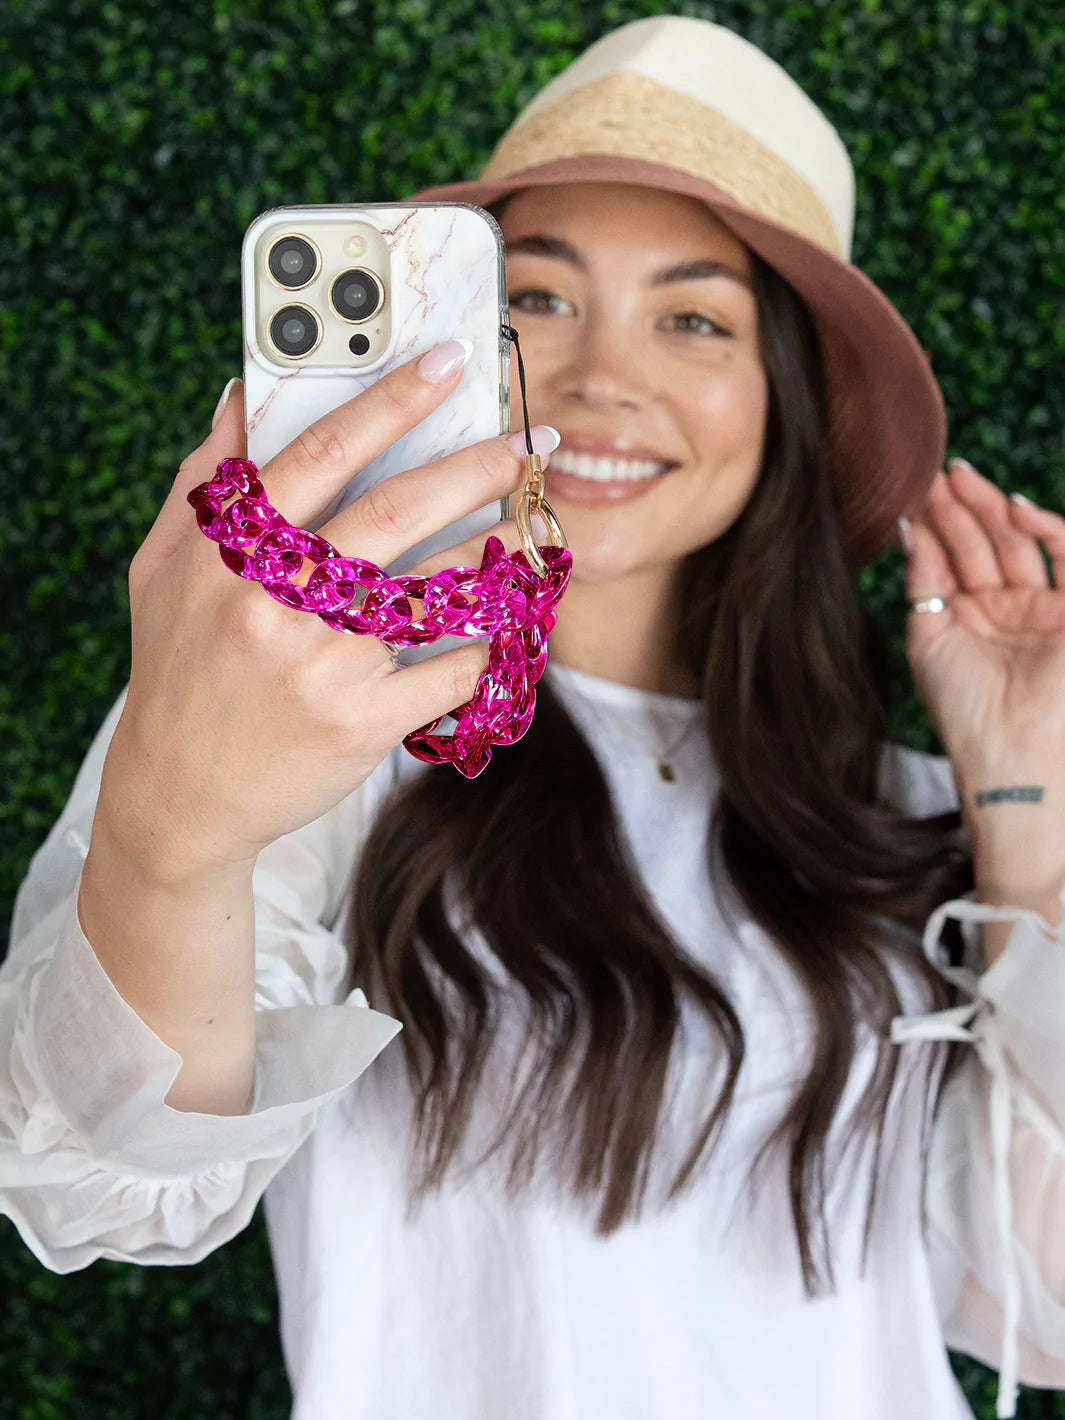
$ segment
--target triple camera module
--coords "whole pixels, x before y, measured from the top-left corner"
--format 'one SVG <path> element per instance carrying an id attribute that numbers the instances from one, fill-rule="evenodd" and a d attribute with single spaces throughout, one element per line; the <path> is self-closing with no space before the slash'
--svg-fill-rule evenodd
<path id="1" fill-rule="evenodd" d="M 332 283 L 329 295 L 330 304 L 339 318 L 353 325 L 371 320 L 382 308 L 385 296 L 380 282 L 368 269 L 353 267 L 341 272 Z M 309 285 L 319 273 L 321 259 L 315 247 L 299 235 L 289 234 L 278 239 L 270 248 L 267 258 L 267 268 L 274 281 L 283 288 L 297 290 Z M 305 305 L 294 303 L 278 308 L 269 321 L 269 338 L 280 354 L 294 358 L 303 357 L 317 347 L 322 335 L 321 324 L 315 312 Z M 365 354 L 371 342 L 362 333 L 354 333 L 348 343 L 355 355 Z"/>

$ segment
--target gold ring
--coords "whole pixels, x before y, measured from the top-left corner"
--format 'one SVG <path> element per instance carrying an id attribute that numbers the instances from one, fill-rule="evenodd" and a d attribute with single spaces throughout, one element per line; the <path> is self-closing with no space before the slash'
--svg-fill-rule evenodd
<path id="1" fill-rule="evenodd" d="M 565 546 L 565 536 L 561 526 L 544 496 L 544 483 L 540 456 L 534 453 L 526 454 L 527 481 L 515 511 L 515 519 L 524 552 L 533 570 L 541 577 L 547 577 L 549 570 L 538 549 L 533 532 L 531 518 L 533 513 L 539 513 L 547 524 L 550 543 L 555 546 Z"/>
<path id="2" fill-rule="evenodd" d="M 539 513 L 547 525 L 551 546 L 565 546 L 564 533 L 548 502 L 542 496 L 536 500 L 527 492 L 523 492 L 517 506 L 515 517 L 524 552 L 534 571 L 543 578 L 549 570 L 537 547 L 531 523 L 532 512 Z"/>

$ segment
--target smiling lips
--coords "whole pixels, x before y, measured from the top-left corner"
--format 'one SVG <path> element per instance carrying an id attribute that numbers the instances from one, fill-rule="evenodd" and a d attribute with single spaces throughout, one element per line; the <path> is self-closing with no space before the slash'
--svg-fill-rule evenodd
<path id="1" fill-rule="evenodd" d="M 553 491 L 560 498 L 582 503 L 627 501 L 644 493 L 653 481 L 676 466 L 673 462 L 656 457 L 654 450 L 634 446 L 619 440 L 579 433 L 563 434 L 560 447 L 553 455 L 545 473 L 548 492 Z"/>
<path id="2" fill-rule="evenodd" d="M 615 457 L 596 457 L 586 454 L 576 454 L 561 446 L 552 460 L 552 466 L 564 473 L 598 482 L 620 481 L 651 478 L 667 470 L 668 464 L 664 462 L 638 460 Z"/>

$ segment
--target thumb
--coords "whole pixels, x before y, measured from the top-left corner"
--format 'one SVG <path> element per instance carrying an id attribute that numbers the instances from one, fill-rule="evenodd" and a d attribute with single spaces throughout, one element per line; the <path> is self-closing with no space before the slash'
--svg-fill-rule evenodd
<path id="1" fill-rule="evenodd" d="M 183 486 L 183 494 L 215 475 L 217 462 L 226 457 L 246 458 L 246 440 L 243 393 L 243 381 L 238 377 L 232 377 L 223 390 L 213 413 L 211 431 L 200 446 L 189 453 L 182 465 L 183 475 L 187 471 L 191 476 L 187 479 L 183 476 L 178 480 Z"/>
<path id="2" fill-rule="evenodd" d="M 151 546 L 153 556 L 162 559 L 171 554 L 190 531 L 195 531 L 195 519 L 186 497 L 192 489 L 214 477 L 218 462 L 227 457 L 246 458 L 246 438 L 242 379 L 234 376 L 223 390 L 213 417 L 213 427 L 202 444 L 183 459 L 172 486 L 144 543 Z"/>
<path id="3" fill-rule="evenodd" d="M 226 442 L 226 450 L 218 457 L 246 457 L 246 439 L 243 394 L 243 381 L 238 377 L 233 377 L 223 390 L 212 418 L 212 430 L 203 447 L 222 441 Z"/>
<path id="4" fill-rule="evenodd" d="M 212 417 L 212 429 L 200 446 L 189 453 L 183 461 L 172 492 L 183 499 L 192 488 L 214 477 L 218 462 L 227 457 L 246 458 L 246 437 L 244 412 L 243 383 L 239 377 L 233 377 L 223 389 Z"/>
<path id="5" fill-rule="evenodd" d="M 218 462 L 227 457 L 246 458 L 246 438 L 242 379 L 234 376 L 223 389 L 212 417 L 212 429 L 200 446 L 189 453 L 183 461 L 173 491 L 183 497 L 194 487 L 214 476 Z"/>

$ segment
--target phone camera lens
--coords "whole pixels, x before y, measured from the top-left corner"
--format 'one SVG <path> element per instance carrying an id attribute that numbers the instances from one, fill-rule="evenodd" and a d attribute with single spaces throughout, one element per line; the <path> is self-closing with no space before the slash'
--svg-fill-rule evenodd
<path id="1" fill-rule="evenodd" d="M 293 357 L 303 356 L 315 348 L 320 337 L 320 329 L 317 319 L 308 308 L 297 305 L 281 307 L 272 317 L 269 330 L 271 340 L 276 348 L 285 355 Z"/>
<path id="2" fill-rule="evenodd" d="M 318 266 L 317 254 L 313 246 L 303 238 L 295 235 L 286 235 L 278 240 L 270 250 L 267 260 L 268 270 L 278 284 L 289 289 L 294 289 L 307 285 L 315 276 Z"/>
<path id="3" fill-rule="evenodd" d="M 338 276 L 331 287 L 331 300 L 334 308 L 341 317 L 350 321 L 359 322 L 372 318 L 380 308 L 383 298 L 381 285 L 369 272 L 359 269 L 351 269 Z"/>

